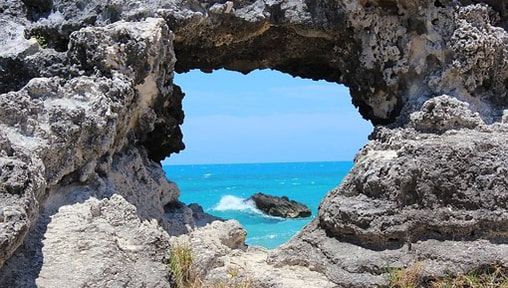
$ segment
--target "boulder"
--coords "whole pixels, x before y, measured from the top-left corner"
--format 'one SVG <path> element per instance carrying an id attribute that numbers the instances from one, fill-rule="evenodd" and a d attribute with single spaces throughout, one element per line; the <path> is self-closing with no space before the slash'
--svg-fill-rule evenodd
<path id="1" fill-rule="evenodd" d="M 268 195 L 261 193 L 256 193 L 246 201 L 253 201 L 255 204 L 257 209 L 261 210 L 264 213 L 273 216 L 281 217 L 286 218 L 294 218 L 307 217 L 311 216 L 311 212 L 309 208 L 305 205 L 301 203 L 288 199 L 288 197 L 284 196 L 281 197 Z"/>

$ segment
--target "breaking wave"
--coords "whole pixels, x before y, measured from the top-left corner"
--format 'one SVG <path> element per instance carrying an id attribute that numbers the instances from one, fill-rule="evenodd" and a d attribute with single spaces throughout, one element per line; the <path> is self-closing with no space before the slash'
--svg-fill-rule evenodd
<path id="1" fill-rule="evenodd" d="M 239 211 L 250 212 L 258 214 L 262 214 L 262 212 L 258 210 L 255 206 L 254 202 L 251 200 L 247 200 L 247 199 L 231 195 L 224 195 L 220 200 L 215 206 L 212 210 L 219 211 Z"/>

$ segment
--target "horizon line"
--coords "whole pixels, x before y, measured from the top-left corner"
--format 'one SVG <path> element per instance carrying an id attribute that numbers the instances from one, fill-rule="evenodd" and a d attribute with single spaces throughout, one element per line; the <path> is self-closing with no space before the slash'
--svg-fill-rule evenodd
<path id="1" fill-rule="evenodd" d="M 323 160 L 301 161 L 280 161 L 258 162 L 233 162 L 225 163 L 226 162 L 215 163 L 164 163 L 163 164 L 161 160 L 161 166 L 185 166 L 208 165 L 234 165 L 257 164 L 282 164 L 295 163 L 293 164 L 300 163 L 333 163 L 350 162 L 354 162 L 354 158 L 350 160 Z"/>

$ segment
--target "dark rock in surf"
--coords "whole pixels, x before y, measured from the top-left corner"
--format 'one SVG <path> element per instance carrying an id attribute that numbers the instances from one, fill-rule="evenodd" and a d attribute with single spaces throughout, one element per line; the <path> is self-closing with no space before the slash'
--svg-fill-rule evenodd
<path id="1" fill-rule="evenodd" d="M 257 209 L 261 210 L 262 212 L 271 216 L 281 217 L 286 218 L 296 218 L 307 217 L 311 216 L 311 212 L 309 208 L 305 205 L 301 203 L 289 199 L 285 196 L 280 197 L 268 195 L 261 193 L 256 193 L 247 200 L 252 200 L 255 204 Z"/>

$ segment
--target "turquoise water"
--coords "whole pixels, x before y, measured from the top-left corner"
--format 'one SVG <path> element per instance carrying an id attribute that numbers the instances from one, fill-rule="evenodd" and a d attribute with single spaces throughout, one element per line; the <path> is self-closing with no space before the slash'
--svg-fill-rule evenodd
<path id="1" fill-rule="evenodd" d="M 167 177 L 179 185 L 181 192 L 180 200 L 187 204 L 194 203 L 200 204 L 206 212 L 227 219 L 237 219 L 247 230 L 247 244 L 262 246 L 268 248 L 274 248 L 286 242 L 315 217 L 319 204 L 327 192 L 336 187 L 352 167 L 352 162 L 309 162 L 307 163 L 276 163 L 242 164 L 188 165 L 174 165 L 164 166 Z M 284 219 L 266 216 L 262 214 L 244 200 L 256 192 L 262 192 L 273 195 L 281 196 L 285 195 L 292 199 L 306 204 L 312 211 L 313 216 L 302 219 Z"/>

